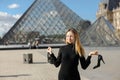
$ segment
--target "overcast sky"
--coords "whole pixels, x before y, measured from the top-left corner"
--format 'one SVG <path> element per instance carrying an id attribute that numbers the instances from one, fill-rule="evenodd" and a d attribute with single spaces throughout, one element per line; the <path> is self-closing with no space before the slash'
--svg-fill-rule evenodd
<path id="1" fill-rule="evenodd" d="M 3 36 L 14 24 L 20 17 L 28 8 L 34 1 L 35 0 L 0 0 L 0 36 Z M 96 20 L 96 13 L 98 9 L 98 3 L 101 1 L 99 0 L 60 0 L 76 13 L 82 18 L 86 20 L 89 20 L 93 22 Z"/>

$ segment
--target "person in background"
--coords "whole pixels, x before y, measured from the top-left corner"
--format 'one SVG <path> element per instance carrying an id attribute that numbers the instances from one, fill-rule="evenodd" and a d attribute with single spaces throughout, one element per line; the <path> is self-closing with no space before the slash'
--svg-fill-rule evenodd
<path id="1" fill-rule="evenodd" d="M 27 45 L 28 45 L 29 49 L 31 49 L 32 45 L 31 41 L 29 41 Z"/>

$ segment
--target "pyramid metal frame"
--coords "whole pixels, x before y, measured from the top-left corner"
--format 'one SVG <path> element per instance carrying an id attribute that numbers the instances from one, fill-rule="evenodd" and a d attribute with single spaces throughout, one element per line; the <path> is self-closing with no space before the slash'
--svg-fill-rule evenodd
<path id="1" fill-rule="evenodd" d="M 79 31 L 85 31 L 82 28 L 82 27 L 85 23 L 87 27 L 89 24 L 75 13 L 59 0 L 35 0 L 31 6 L 28 9 L 22 16 L 8 32 L 3 36 L 3 40 L 4 42 L 9 41 L 9 43 L 20 44 L 26 43 L 30 41 L 34 41 L 34 40 L 39 38 L 39 42 L 42 43 L 63 43 L 64 41 L 64 37 L 66 30 L 72 27 L 73 27 Z"/>
<path id="2" fill-rule="evenodd" d="M 81 34 L 81 40 L 82 44 L 88 46 L 88 45 L 91 46 L 120 46 L 120 43 L 119 38 L 118 40 L 115 34 L 115 30 L 111 23 L 108 21 L 102 16 L 103 17 L 98 18 L 85 32 Z"/>
<path id="3" fill-rule="evenodd" d="M 28 9 L 9 31 L 3 36 L 2 41 L 6 43 L 7 42 L 9 42 L 9 44 L 26 44 L 29 42 L 39 41 L 40 44 L 57 43 L 64 43 L 65 32 L 70 28 L 74 28 L 79 32 L 82 44 L 88 46 L 120 46 L 120 42 L 115 35 L 113 26 L 103 17 L 101 17 L 98 19 L 91 25 L 90 21 L 86 21 L 84 20 L 75 13 L 59 0 L 35 0 L 31 6 Z"/>

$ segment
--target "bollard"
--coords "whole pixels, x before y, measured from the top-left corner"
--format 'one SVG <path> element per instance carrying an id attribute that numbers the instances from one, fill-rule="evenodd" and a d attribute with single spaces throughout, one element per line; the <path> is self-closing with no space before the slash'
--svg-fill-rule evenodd
<path id="1" fill-rule="evenodd" d="M 23 57 L 24 63 L 31 64 L 29 63 L 33 63 L 33 55 L 30 53 L 26 54 L 23 54 Z"/>

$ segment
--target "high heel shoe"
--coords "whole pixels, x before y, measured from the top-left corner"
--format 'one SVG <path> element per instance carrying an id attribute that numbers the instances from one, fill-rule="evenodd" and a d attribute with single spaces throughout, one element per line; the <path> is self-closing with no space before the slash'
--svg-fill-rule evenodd
<path id="1" fill-rule="evenodd" d="M 102 55 L 99 54 L 98 57 L 98 61 L 97 65 L 92 68 L 94 69 L 100 67 L 100 63 L 101 61 L 105 64 L 104 60 L 103 59 Z"/>

